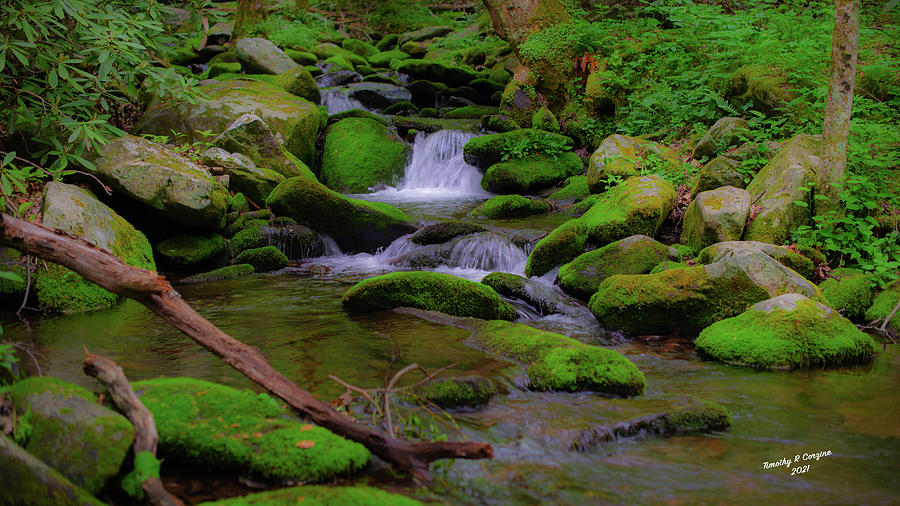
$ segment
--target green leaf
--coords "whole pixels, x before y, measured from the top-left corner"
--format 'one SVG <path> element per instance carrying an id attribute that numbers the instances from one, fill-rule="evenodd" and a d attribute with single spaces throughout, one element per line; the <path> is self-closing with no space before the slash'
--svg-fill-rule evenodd
<path id="1" fill-rule="evenodd" d="M 4 167 L 8 165 L 15 159 L 16 154 L 15 150 L 7 153 L 2 162 L 1 164 L 0 162 L 0 167 Z"/>
<path id="2" fill-rule="evenodd" d="M 15 282 L 23 282 L 24 280 L 20 275 L 14 272 L 8 271 L 0 271 L 0 279 L 3 279 Z"/>

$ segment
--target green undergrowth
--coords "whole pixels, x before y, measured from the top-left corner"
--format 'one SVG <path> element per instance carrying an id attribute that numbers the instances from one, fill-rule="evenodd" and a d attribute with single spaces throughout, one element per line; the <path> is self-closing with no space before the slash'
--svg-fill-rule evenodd
<path id="1" fill-rule="evenodd" d="M 204 506 L 280 506 L 288 504 L 302 504 L 306 506 L 414 506 L 422 504 L 415 500 L 397 494 L 393 494 L 376 488 L 361 486 L 346 487 L 328 486 L 303 486 L 273 490 L 211 502 L 200 503 Z"/>

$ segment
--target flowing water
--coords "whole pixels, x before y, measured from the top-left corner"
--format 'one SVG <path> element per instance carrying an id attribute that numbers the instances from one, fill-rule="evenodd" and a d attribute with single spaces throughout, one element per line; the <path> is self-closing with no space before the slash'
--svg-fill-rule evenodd
<path id="1" fill-rule="evenodd" d="M 334 87 L 332 88 L 321 88 L 321 95 L 322 105 L 326 106 L 328 114 L 331 115 L 353 109 L 369 110 L 360 102 L 348 96 L 349 89 L 340 87 Z"/>
<path id="2" fill-rule="evenodd" d="M 335 399 L 345 389 L 327 378 L 332 374 L 361 387 L 379 387 L 387 376 L 413 362 L 432 370 L 456 362 L 452 375 L 475 374 L 497 379 L 511 390 L 483 408 L 454 413 L 461 430 L 468 439 L 493 443 L 496 458 L 489 461 L 459 461 L 435 465 L 435 482 L 417 489 L 374 466 L 373 472 L 350 481 L 365 482 L 424 499 L 465 504 L 703 504 L 784 503 L 797 504 L 896 504 L 900 485 L 897 474 L 900 451 L 900 407 L 895 398 L 900 379 L 900 353 L 896 346 L 880 347 L 872 365 L 819 371 L 761 372 L 698 360 L 688 340 L 649 335 L 623 343 L 605 335 L 583 306 L 567 299 L 560 314 L 545 316 L 522 307 L 522 321 L 617 350 L 634 362 L 647 376 L 647 392 L 638 399 L 611 399 L 593 394 L 534 393 L 521 390 L 523 370 L 465 345 L 468 331 L 397 312 L 344 312 L 340 296 L 359 279 L 400 268 L 396 260 L 421 250 L 404 236 L 377 254 L 344 255 L 332 246 L 323 256 L 281 271 L 219 282 L 176 287 L 193 307 L 228 333 L 260 349 L 278 371 L 323 399 Z M 93 388 L 97 383 L 82 374 L 83 347 L 118 361 L 130 379 L 185 375 L 252 389 L 254 385 L 134 301 L 125 301 L 114 308 L 95 313 L 4 321 L 5 339 L 34 342 L 44 372 Z M 459 148 L 467 135 L 447 132 L 418 139 L 406 180 L 396 187 L 365 197 L 398 204 L 424 222 L 463 216 L 487 195 L 478 192 L 477 171 L 462 162 Z M 624 439 L 583 453 L 570 448 L 580 430 L 651 414 L 664 394 L 689 394 L 725 405 L 733 413 L 732 428 L 717 433 Z M 517 234 L 546 231 L 566 218 L 560 214 L 529 219 L 487 222 L 490 232 L 464 237 L 453 244 L 447 261 L 436 269 L 477 280 L 495 269 L 522 274 L 528 247 L 510 239 Z M 810 471 L 795 477 L 784 466 L 764 470 L 763 463 L 825 451 L 833 455 L 809 462 Z M 555 290 L 552 273 L 537 280 L 534 290 Z"/>

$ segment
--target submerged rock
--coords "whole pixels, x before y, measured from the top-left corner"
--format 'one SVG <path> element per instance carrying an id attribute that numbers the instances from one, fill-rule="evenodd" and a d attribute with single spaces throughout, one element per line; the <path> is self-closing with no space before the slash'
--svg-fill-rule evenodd
<path id="1" fill-rule="evenodd" d="M 177 223 L 201 229 L 217 230 L 223 227 L 230 197 L 228 190 L 197 164 L 159 144 L 139 137 L 123 136 L 104 145 L 102 157 L 95 161 L 96 171 L 91 171 L 106 184 L 158 214 Z"/>
<path id="2" fill-rule="evenodd" d="M 674 261 L 682 260 L 678 251 L 644 235 L 635 235 L 612 243 L 601 248 L 583 254 L 561 267 L 558 276 L 558 282 L 561 288 L 570 294 L 586 300 L 597 290 L 603 280 L 612 275 L 619 274 L 648 274 L 655 266 L 667 260 Z"/>
<path id="3" fill-rule="evenodd" d="M 465 316 L 484 319 L 514 320 L 518 315 L 516 310 L 502 299 L 494 290 L 485 285 L 446 274 L 426 271 L 393 272 L 391 273 L 366 279 L 351 287 L 343 296 L 342 303 L 345 308 L 367 310 L 387 310 L 399 307 L 408 307 L 441 312 L 455 316 Z"/>
<path id="4" fill-rule="evenodd" d="M 632 362 L 616 351 L 591 345 L 554 333 L 536 329 L 527 325 L 498 321 L 493 321 L 477 325 L 473 332 L 472 340 L 475 345 L 490 353 L 523 365 L 526 369 L 530 389 L 538 391 L 591 391 L 628 397 L 642 394 L 645 384 L 645 377 Z"/>
<path id="5" fill-rule="evenodd" d="M 675 191 L 670 183 L 658 176 L 632 177 L 601 195 L 593 205 L 582 217 L 571 220 L 558 227 L 536 244 L 528 259 L 525 272 L 528 276 L 542 275 L 559 265 L 570 261 L 585 251 L 586 246 L 590 243 L 599 246 L 637 234 L 653 237 L 671 210 L 675 199 Z"/>
<path id="6" fill-rule="evenodd" d="M 80 487 L 76 485 L 56 470 L 21 447 L 0 434 L 0 490 L 3 490 L 3 504 L 37 505 L 42 504 L 58 506 L 100 506 L 105 504 Z"/>
<path id="7" fill-rule="evenodd" d="M 383 123 L 367 118 L 347 118 L 331 125 L 327 128 L 322 158 L 321 178 L 324 184 L 333 190 L 351 193 L 362 193 L 379 184 L 395 184 L 403 175 L 409 153 L 407 145 L 399 140 Z"/>
<path id="8" fill-rule="evenodd" d="M 410 237 L 410 241 L 419 245 L 426 245 L 443 243 L 460 236 L 476 233 L 484 232 L 488 229 L 478 224 L 462 221 L 447 221 L 425 226 Z"/>
<path id="9" fill-rule="evenodd" d="M 98 404 L 95 397 L 84 388 L 49 377 L 33 377 L 15 384 L 9 389 L 9 394 L 16 408 L 16 440 L 32 455 L 42 460 L 91 494 L 97 494 L 109 479 L 117 475 L 131 447 L 134 435 L 134 427 L 126 418 Z"/>
<path id="10" fill-rule="evenodd" d="M 477 407 L 488 403 L 499 392 L 495 383 L 486 378 L 478 376 L 469 376 L 469 377 L 437 379 L 416 388 L 414 394 L 444 409 L 451 409 L 463 407 Z"/>
<path id="11" fill-rule="evenodd" d="M 501 162 L 491 165 L 485 173 L 481 183 L 482 187 L 489 192 L 505 194 L 533 194 L 543 189 L 554 186 L 568 178 L 582 173 L 583 165 L 581 159 L 573 152 L 566 152 L 559 155 L 535 155 Z"/>
<path id="12" fill-rule="evenodd" d="M 134 382 L 132 386 L 142 402 L 154 416 L 159 434 L 159 456 L 190 465 L 238 472 L 273 481 L 319 482 L 364 469 L 371 455 L 362 445 L 344 439 L 323 428 L 300 422 L 292 412 L 270 396 L 189 378 L 161 378 L 152 380 Z"/>
<path id="13" fill-rule="evenodd" d="M 550 204 L 543 200 L 537 199 L 533 199 L 520 195 L 500 195 L 489 199 L 481 204 L 469 213 L 469 216 L 476 217 L 499 218 L 513 218 L 522 217 L 549 212 L 551 208 Z"/>
<path id="14" fill-rule="evenodd" d="M 684 215 L 681 242 L 695 250 L 700 250 L 710 245 L 724 241 L 740 241 L 750 210 L 752 197 L 747 191 L 729 186 L 700 193 L 689 205 Z"/>
<path id="15" fill-rule="evenodd" d="M 47 182 L 44 188 L 41 211 L 44 225 L 53 229 L 58 229 L 83 239 L 113 254 L 127 264 L 151 270 L 156 270 L 151 247 L 145 236 L 119 215 L 98 200 L 88 191 L 76 186 L 57 182 Z M 119 300 L 119 296 L 105 290 L 70 270 L 56 264 L 48 263 L 48 268 L 35 271 L 34 288 L 40 307 L 45 310 L 65 312 L 76 312 L 101 309 L 112 306 Z"/>
<path id="16" fill-rule="evenodd" d="M 616 183 L 611 182 L 616 179 L 627 179 L 641 174 L 641 167 L 655 174 L 678 174 L 681 170 L 681 162 L 676 153 L 669 148 L 660 144 L 642 139 L 615 134 L 606 138 L 594 152 L 591 156 L 587 173 L 588 183 L 591 193 L 601 193 Z"/>
<path id="17" fill-rule="evenodd" d="M 695 342 L 696 349 L 701 356 L 718 360 L 731 364 L 771 370 L 787 370 L 799 368 L 824 367 L 869 362 L 874 352 L 874 343 L 871 337 L 857 329 L 855 325 L 828 306 L 799 294 L 791 293 L 772 298 L 758 303 L 736 317 L 726 319 L 711 325 L 702 332 Z"/>
<path id="18" fill-rule="evenodd" d="M 250 505 L 267 506 L 294 504 L 314 505 L 355 506 L 376 506 L 380 505 L 403 506 L 417 506 L 422 505 L 419 501 L 371 487 L 361 486 L 344 487 L 334 486 L 300 486 L 254 493 L 244 496 L 203 503 L 200 506 L 246 506 Z"/>

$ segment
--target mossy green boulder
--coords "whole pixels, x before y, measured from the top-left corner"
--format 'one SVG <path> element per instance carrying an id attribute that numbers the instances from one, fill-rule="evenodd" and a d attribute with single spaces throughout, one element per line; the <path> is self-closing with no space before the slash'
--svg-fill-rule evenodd
<path id="1" fill-rule="evenodd" d="M 748 251 L 755 251 L 762 252 L 809 280 L 815 277 L 815 263 L 808 258 L 785 247 L 757 241 L 747 241 L 726 241 L 713 244 L 700 250 L 696 258 L 699 263 L 708 264 L 716 262 L 730 254 Z"/>
<path id="2" fill-rule="evenodd" d="M 275 84 L 286 91 L 292 94 L 305 99 L 315 104 L 319 104 L 321 100 L 320 92 L 317 84 L 314 78 L 306 68 L 300 66 L 296 66 L 278 75 Z"/>
<path id="3" fill-rule="evenodd" d="M 564 291 L 586 301 L 596 291 L 604 279 L 614 274 L 648 274 L 655 266 L 667 260 L 678 261 L 681 257 L 678 251 L 644 235 L 635 235 L 606 245 L 601 248 L 582 254 L 560 268 L 557 281 Z"/>
<path id="4" fill-rule="evenodd" d="M 344 487 L 324 486 L 306 486 L 286 488 L 254 493 L 241 497 L 237 497 L 211 502 L 201 503 L 201 506 L 280 506 L 290 504 L 302 504 L 306 506 L 421 506 L 420 502 L 410 498 L 371 487 L 361 486 Z"/>
<path id="5" fill-rule="evenodd" d="M 368 57 L 368 60 L 371 65 L 375 67 L 388 67 L 393 61 L 411 59 L 410 55 L 400 50 L 394 49 L 396 50 L 385 51 Z"/>
<path id="6" fill-rule="evenodd" d="M 242 115 L 250 113 L 260 117 L 287 151 L 298 158 L 308 166 L 315 162 L 315 145 L 319 124 L 319 112 L 316 105 L 274 85 L 255 80 L 233 79 L 219 82 L 206 82 L 197 90 L 207 97 L 195 103 L 156 100 L 150 105 L 135 127 L 135 132 L 166 136 L 172 136 L 173 132 L 184 135 L 184 142 L 207 141 L 199 132 L 206 130 L 218 134 Z"/>
<path id="7" fill-rule="evenodd" d="M 281 74 L 299 66 L 290 57 L 269 40 L 262 38 L 243 38 L 236 41 L 234 51 L 238 60 L 248 72 L 268 74 Z"/>
<path id="8" fill-rule="evenodd" d="M 395 184 L 403 175 L 409 153 L 408 147 L 382 123 L 368 118 L 347 118 L 331 125 L 327 128 L 322 158 L 321 179 L 324 184 L 333 190 L 349 193 L 363 193 L 380 183 Z"/>
<path id="9" fill-rule="evenodd" d="M 749 125 L 746 119 L 735 117 L 723 117 L 714 123 L 707 133 L 702 136 L 695 146 L 692 155 L 694 159 L 711 158 L 736 145 L 749 133 Z"/>
<path id="10" fill-rule="evenodd" d="M 255 248 L 247 249 L 236 255 L 235 262 L 241 264 L 250 264 L 258 271 L 263 272 L 277 270 L 286 266 L 289 261 L 288 257 L 276 247 L 271 245 Z"/>
<path id="11" fill-rule="evenodd" d="M 127 264 L 155 271 L 156 267 L 150 245 L 145 236 L 110 208 L 103 204 L 88 191 L 76 186 L 58 182 L 48 182 L 44 187 L 41 210 L 43 223 L 47 227 L 60 230 L 81 238 L 113 254 Z M 47 269 L 39 269 L 34 273 L 33 288 L 41 309 L 69 313 L 109 308 L 118 301 L 119 297 L 86 280 L 74 272 L 57 264 L 47 263 Z"/>
<path id="12" fill-rule="evenodd" d="M 703 266 L 674 269 L 651 274 L 629 275 L 614 275 L 604 279 L 588 303 L 591 311 L 603 327 L 637 334 L 682 332 L 697 333 L 717 321 L 740 314 L 753 304 L 786 293 L 801 293 L 820 300 L 821 293 L 816 286 L 761 252 L 746 251 L 727 256 L 715 263 Z"/>
<path id="13" fill-rule="evenodd" d="M 254 265 L 247 264 L 236 264 L 215 269 L 211 271 L 190 276 L 179 280 L 179 284 L 192 284 L 210 282 L 231 279 L 255 273 Z"/>
<path id="14" fill-rule="evenodd" d="M 862 321 L 868 308 L 871 307 L 878 292 L 873 275 L 856 269 L 840 268 L 832 271 L 829 278 L 823 281 L 819 286 L 828 305 L 841 313 L 847 318 L 853 321 Z"/>
<path id="15" fill-rule="evenodd" d="M 409 75 L 412 79 L 433 81 L 443 83 L 451 87 L 465 86 L 475 79 L 479 78 L 479 74 L 468 68 L 456 66 L 438 61 L 434 60 L 416 59 L 407 59 L 399 62 L 395 69 L 398 72 Z"/>
<path id="16" fill-rule="evenodd" d="M 323 428 L 303 423 L 286 407 L 268 395 L 189 378 L 161 378 L 152 380 L 134 382 L 132 386 L 142 402 L 154 416 L 159 434 L 159 454 L 161 458 L 212 469 L 234 471 L 273 481 L 319 482 L 363 469 L 368 463 L 371 454 L 362 445 L 344 439 Z"/>
<path id="17" fill-rule="evenodd" d="M 231 189 L 239 192 L 246 197 L 244 204 L 247 198 L 256 203 L 263 204 L 268 195 L 278 184 L 286 179 L 281 173 L 265 168 L 258 168 L 255 163 L 244 155 L 239 153 L 231 153 L 219 147 L 211 147 L 204 152 L 201 162 L 210 167 L 221 167 L 224 173 L 229 176 L 229 185 Z M 236 210 L 234 199 L 228 209 Z"/>
<path id="18" fill-rule="evenodd" d="M 495 115 L 498 113 L 498 107 L 474 105 L 470 105 L 452 109 L 446 112 L 443 116 L 449 119 L 480 119 L 484 116 Z"/>
<path id="19" fill-rule="evenodd" d="M 296 64 L 304 66 L 310 66 L 314 65 L 318 62 L 318 58 L 313 54 L 309 52 L 292 49 L 285 49 L 284 51 L 286 55 L 292 59 Z"/>
<path id="20" fill-rule="evenodd" d="M 564 391 L 568 392 L 589 391 L 628 397 L 642 394 L 645 384 L 645 377 L 632 362 L 616 351 L 586 344 L 571 338 L 525 325 L 499 321 L 493 321 L 477 325 L 473 332 L 472 341 L 476 346 L 502 358 L 516 362 L 526 367 L 530 389 L 537 391 Z"/>
<path id="21" fill-rule="evenodd" d="M 568 262 L 584 252 L 588 244 L 603 246 L 614 241 L 638 234 L 654 237 L 671 210 L 675 199 L 675 191 L 672 184 L 658 176 L 643 176 L 631 178 L 602 194 L 583 216 L 569 221 L 558 227 L 537 243 L 529 255 L 525 270 L 527 276 L 540 276 L 557 266 Z"/>
<path id="22" fill-rule="evenodd" d="M 91 494 L 97 494 L 109 479 L 117 475 L 127 456 L 134 437 L 134 429 L 131 423 L 123 416 L 98 404 L 93 394 L 85 389 L 50 377 L 34 377 L 19 382 L 10 387 L 8 393 L 15 406 L 16 418 L 15 440 L 30 453 L 55 469 Z"/>
<path id="23" fill-rule="evenodd" d="M 560 127 L 558 120 L 551 110 L 546 107 L 541 107 L 536 111 L 532 117 L 532 128 L 551 132 L 555 133 L 559 133 Z"/>
<path id="24" fill-rule="evenodd" d="M 555 186 L 569 177 L 581 174 L 583 167 L 580 157 L 572 151 L 556 155 L 534 155 L 516 159 L 512 159 L 491 165 L 485 173 L 481 183 L 482 187 L 489 192 L 504 194 L 534 194 L 540 190 Z"/>
<path id="25" fill-rule="evenodd" d="M 549 195 L 548 199 L 557 201 L 572 202 L 584 199 L 590 195 L 589 188 L 587 182 L 587 176 L 583 175 L 576 175 L 566 179 L 562 185 L 562 188 Z"/>
<path id="26" fill-rule="evenodd" d="M 115 191 L 136 201 L 153 212 L 177 223 L 200 229 L 217 230 L 223 227 L 230 197 L 228 190 L 200 166 L 160 144 L 140 137 L 124 136 L 107 143 L 103 148 L 102 156 L 94 162 L 96 170 L 87 169 Z"/>
<path id="27" fill-rule="evenodd" d="M 697 352 L 702 356 L 735 365 L 772 370 L 786 370 L 865 363 L 870 361 L 874 352 L 874 340 L 832 308 L 799 294 L 785 294 L 758 303 L 739 315 L 713 324 L 704 330 L 695 341 Z"/>
<path id="28" fill-rule="evenodd" d="M 800 134 L 787 141 L 771 160 L 763 167 L 746 188 L 762 209 L 745 230 L 744 239 L 775 244 L 780 244 L 790 239 L 791 234 L 797 227 L 810 221 L 813 203 L 809 190 L 809 184 L 815 184 L 820 162 L 821 136 L 813 136 Z M 801 201 L 804 205 L 795 204 Z"/>
<path id="29" fill-rule="evenodd" d="M 752 196 L 745 190 L 729 186 L 725 186 L 717 189 L 702 192 L 695 197 L 688 206 L 683 218 L 683 231 L 681 237 L 681 242 L 695 250 L 700 250 L 715 243 L 740 240 L 750 211 Z"/>
<path id="30" fill-rule="evenodd" d="M 155 249 L 162 263 L 175 267 L 190 267 L 210 263 L 222 256 L 227 246 L 227 240 L 219 234 L 211 233 L 201 235 L 189 234 L 179 234 L 156 244 Z"/>
<path id="31" fill-rule="evenodd" d="M 485 285 L 446 274 L 426 271 L 393 272 L 391 273 L 366 279 L 351 287 L 343 296 L 342 303 L 345 308 L 360 310 L 388 310 L 400 307 L 408 307 L 441 312 L 455 316 L 462 316 L 493 320 L 512 320 L 518 317 L 516 310 L 506 302 L 492 289 Z"/>
<path id="32" fill-rule="evenodd" d="M 479 136 L 469 140 L 463 148 L 464 158 L 466 162 L 477 167 L 483 172 L 493 165 L 502 161 L 504 155 L 507 151 L 507 146 L 514 145 L 530 146 L 537 145 L 551 145 L 567 148 L 571 147 L 573 143 L 571 138 L 561 135 L 534 129 L 521 129 L 502 133 Z"/>
<path id="33" fill-rule="evenodd" d="M 427 383 L 415 389 L 414 394 L 444 409 L 451 409 L 463 407 L 476 407 L 486 404 L 499 392 L 495 383 L 486 378 L 478 376 L 456 378 L 442 378 Z"/>
<path id="34" fill-rule="evenodd" d="M 896 280 L 890 284 L 879 294 L 875 298 L 871 306 L 865 313 L 865 319 L 869 321 L 882 320 L 882 321 L 890 315 L 900 299 L 900 280 Z M 889 329 L 900 335 L 900 315 L 899 311 L 891 320 L 888 325 Z"/>
<path id="35" fill-rule="evenodd" d="M 501 195 L 488 199 L 470 212 L 469 216 L 475 217 L 498 218 L 516 218 L 545 213 L 551 210 L 551 206 L 547 201 L 529 198 L 521 195 Z"/>
<path id="36" fill-rule="evenodd" d="M 364 41 L 349 38 L 343 40 L 341 43 L 341 47 L 364 58 L 368 58 L 380 52 L 375 46 Z"/>
<path id="37" fill-rule="evenodd" d="M 443 243 L 460 236 L 483 232 L 488 229 L 479 224 L 463 221 L 453 220 L 433 224 L 422 228 L 410 237 L 410 241 L 414 243 L 422 246 L 426 245 Z"/>
<path id="38" fill-rule="evenodd" d="M 215 146 L 232 153 L 240 153 L 253 162 L 256 167 L 277 172 L 286 178 L 301 175 L 311 178 L 315 177 L 307 165 L 287 151 L 262 118 L 257 115 L 249 113 L 239 117 L 229 124 L 223 132 L 212 141 Z"/>
<path id="39" fill-rule="evenodd" d="M 694 177 L 691 183 L 691 192 L 692 198 L 704 191 L 712 190 L 725 186 L 731 186 L 744 189 L 755 174 L 751 169 L 755 164 L 745 168 L 744 163 L 752 158 L 770 161 L 781 147 L 780 143 L 769 141 L 764 143 L 747 143 L 738 148 L 720 155 L 703 165 Z"/>
<path id="40" fill-rule="evenodd" d="M 591 193 L 602 193 L 615 184 L 616 180 L 627 179 L 647 172 L 660 175 L 678 175 L 681 171 L 681 162 L 677 154 L 669 148 L 658 143 L 638 138 L 615 134 L 606 138 L 594 152 L 591 156 L 587 173 L 588 183 Z"/>
<path id="41" fill-rule="evenodd" d="M 317 182 L 303 177 L 297 177 L 286 180 L 274 189 L 267 200 L 267 205 L 278 215 L 293 218 L 296 222 L 317 232 L 327 234 L 333 238 L 344 252 L 375 252 L 378 248 L 386 246 L 396 238 L 414 232 L 418 229 L 411 218 L 401 211 L 387 204 L 347 198 Z"/>

